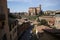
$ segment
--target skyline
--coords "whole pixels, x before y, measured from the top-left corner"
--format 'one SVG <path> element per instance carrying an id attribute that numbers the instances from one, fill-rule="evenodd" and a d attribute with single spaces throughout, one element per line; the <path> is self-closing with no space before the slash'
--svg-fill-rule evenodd
<path id="1" fill-rule="evenodd" d="M 28 0 L 30 1 L 26 0 L 8 0 L 8 8 L 10 8 L 10 12 L 26 12 L 24 11 L 28 12 L 29 7 L 37 7 L 41 4 L 42 5 L 42 9 L 43 11 L 50 10 L 60 10 L 60 0 Z"/>

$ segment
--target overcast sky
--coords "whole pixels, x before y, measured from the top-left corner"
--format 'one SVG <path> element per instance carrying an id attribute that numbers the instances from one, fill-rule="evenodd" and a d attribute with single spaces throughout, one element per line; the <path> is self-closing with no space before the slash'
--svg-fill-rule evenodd
<path id="1" fill-rule="evenodd" d="M 43 11 L 50 10 L 60 10 L 60 0 L 8 0 L 8 8 L 10 8 L 10 11 L 13 12 L 23 12 L 28 11 L 28 8 L 31 7 L 35 7 L 39 6 L 40 3 L 42 5 L 42 9 Z"/>

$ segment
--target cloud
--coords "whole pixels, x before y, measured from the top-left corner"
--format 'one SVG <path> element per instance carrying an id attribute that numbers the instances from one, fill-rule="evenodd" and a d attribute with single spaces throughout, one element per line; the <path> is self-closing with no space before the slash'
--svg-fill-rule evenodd
<path id="1" fill-rule="evenodd" d="M 58 9 L 60 4 L 60 0 L 45 0 L 42 4 L 44 10 L 54 10 Z"/>
<path id="2" fill-rule="evenodd" d="M 7 0 L 10 1 L 21 2 L 32 2 L 32 0 Z"/>
<path id="3" fill-rule="evenodd" d="M 16 10 L 15 8 L 16 8 L 16 5 L 19 6 L 20 5 L 20 7 L 17 7 L 18 9 L 17 10 L 19 10 L 19 8 L 21 8 L 20 11 L 22 10 L 22 11 L 26 9 L 27 10 L 27 8 L 29 8 L 29 7 L 35 7 L 35 6 L 38 6 L 40 4 L 42 5 L 42 8 L 43 10 L 49 10 L 49 9 L 52 9 L 53 10 L 54 9 L 55 10 L 55 9 L 59 9 L 60 8 L 59 4 L 60 5 L 60 0 L 8 0 L 8 2 L 10 2 L 10 4 L 9 4 L 10 6 L 9 6 L 10 8 L 14 8 L 14 10 Z M 13 7 L 11 7 L 11 5 L 17 3 L 16 5 L 13 6 Z M 15 7 L 15 8 L 14 7 Z M 23 8 L 22 8 L 23 7 Z"/>
<path id="4" fill-rule="evenodd" d="M 56 6 L 60 3 L 59 2 L 58 0 L 52 0 L 48 1 L 49 0 L 45 1 L 44 5 L 48 7 L 51 6 Z"/>
<path id="5" fill-rule="evenodd" d="M 58 0 L 7 0 L 9 1 L 20 2 L 24 3 L 22 2 L 27 3 L 34 4 L 35 6 L 35 2 L 37 4 L 49 5 L 53 5 L 54 3 L 54 5 L 59 3 L 60 1 Z"/>

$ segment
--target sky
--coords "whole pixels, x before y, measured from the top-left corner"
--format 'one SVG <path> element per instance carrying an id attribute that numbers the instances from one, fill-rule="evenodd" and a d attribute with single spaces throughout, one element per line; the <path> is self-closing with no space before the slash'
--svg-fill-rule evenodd
<path id="1" fill-rule="evenodd" d="M 43 11 L 50 10 L 60 10 L 60 0 L 7 0 L 8 5 L 7 3 L 8 7 L 9 9 L 10 7 L 10 12 L 28 12 L 29 7 L 38 7 L 41 3 L 42 9 Z"/>

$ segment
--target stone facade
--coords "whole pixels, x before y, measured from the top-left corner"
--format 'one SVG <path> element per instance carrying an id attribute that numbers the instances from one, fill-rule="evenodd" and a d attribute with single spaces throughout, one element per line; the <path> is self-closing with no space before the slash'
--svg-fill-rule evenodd
<path id="1" fill-rule="evenodd" d="M 41 5 L 38 7 L 30 7 L 28 13 L 29 11 L 29 15 L 33 16 L 34 15 L 38 15 L 41 11 Z"/>
<path id="2" fill-rule="evenodd" d="M 60 29 L 60 12 L 57 12 L 55 16 L 55 27 L 58 29 Z"/>
<path id="3" fill-rule="evenodd" d="M 48 23 L 51 27 L 52 26 L 55 24 L 55 17 L 51 16 L 43 16 L 38 18 L 41 19 L 39 20 L 45 19 Z"/>
<path id="4" fill-rule="evenodd" d="M 0 28 L 1 26 L 0 31 L 1 35 L 0 36 L 0 40 L 10 40 L 9 33 L 8 21 L 8 17 L 7 6 L 7 0 L 0 0 L 0 16 L 1 14 L 0 19 L 0 25 L 1 23 Z"/>
<path id="5" fill-rule="evenodd" d="M 7 8 L 7 0 L 0 0 L 0 40 L 17 40 L 17 25 L 15 25 L 16 23 L 14 23 L 11 25 L 8 23 L 11 22 L 11 20 L 12 20 L 12 23 L 15 20 L 9 19 L 9 17 L 8 17 L 8 13 L 10 13 L 10 10 Z M 14 28 L 11 28 L 12 30 L 10 31 L 10 27 L 12 26 L 12 27 L 14 27 Z M 9 20 L 10 20 L 10 21 Z"/>
<path id="6" fill-rule="evenodd" d="M 17 38 L 17 32 L 18 20 L 11 18 L 9 18 L 9 30 L 10 36 L 10 40 L 17 40 L 18 36 Z"/>
<path id="7" fill-rule="evenodd" d="M 47 15 L 54 16 L 55 15 L 55 11 L 53 11 L 47 10 L 49 11 L 45 11 L 44 14 Z"/>

